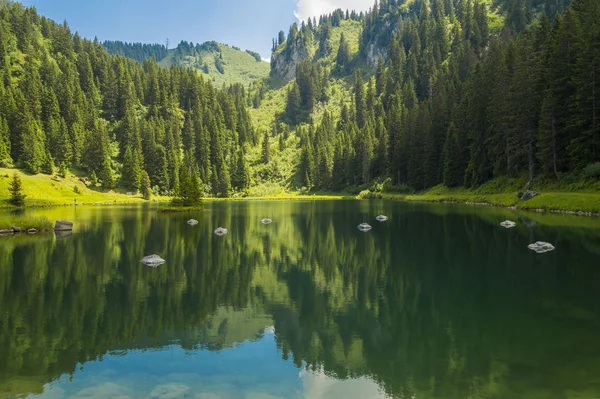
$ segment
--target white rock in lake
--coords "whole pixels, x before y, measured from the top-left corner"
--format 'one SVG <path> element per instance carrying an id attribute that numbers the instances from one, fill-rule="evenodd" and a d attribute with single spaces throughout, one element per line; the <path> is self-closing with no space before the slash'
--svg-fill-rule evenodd
<path id="1" fill-rule="evenodd" d="M 272 220 L 268 218 L 265 218 L 261 220 L 261 223 L 266 225 L 267 224 L 273 223 L 272 222 Z"/>
<path id="2" fill-rule="evenodd" d="M 197 225 L 199 222 L 198 221 L 194 219 L 191 219 L 187 221 L 188 224 L 194 226 L 192 225 Z"/>
<path id="3" fill-rule="evenodd" d="M 213 232 L 217 235 L 220 236 L 222 236 L 228 233 L 228 230 L 224 228 L 220 227 Z"/>
<path id="4" fill-rule="evenodd" d="M 502 225 L 500 226 L 507 228 L 512 228 L 516 226 L 516 223 L 512 221 L 507 220 L 499 224 Z"/>
<path id="5" fill-rule="evenodd" d="M 388 217 L 384 215 L 380 215 L 376 217 L 376 221 L 377 220 L 380 222 L 384 222 L 388 220 Z"/>
<path id="6" fill-rule="evenodd" d="M 539 254 L 540 253 L 544 253 L 549 252 L 554 250 L 555 248 L 552 244 L 545 242 L 538 241 L 538 242 L 529 245 L 528 248 L 534 251 Z"/>
<path id="7" fill-rule="evenodd" d="M 141 262 L 148 266 L 153 267 L 157 267 L 160 265 L 164 264 L 166 261 L 159 256 L 154 254 L 152 255 L 146 256 L 142 258 Z"/>
<path id="8" fill-rule="evenodd" d="M 372 228 L 369 224 L 365 223 L 361 223 L 363 224 L 358 225 L 358 229 L 363 232 L 367 232 L 371 230 Z"/>

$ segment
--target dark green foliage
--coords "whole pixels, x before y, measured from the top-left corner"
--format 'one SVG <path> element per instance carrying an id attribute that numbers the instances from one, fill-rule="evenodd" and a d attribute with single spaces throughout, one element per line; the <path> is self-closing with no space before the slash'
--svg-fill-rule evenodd
<path id="1" fill-rule="evenodd" d="M 247 53 L 254 57 L 257 62 L 262 62 L 262 58 L 260 54 L 256 52 L 250 50 L 246 50 Z"/>
<path id="2" fill-rule="evenodd" d="M 168 50 L 165 45 L 157 44 L 128 43 L 119 41 L 103 41 L 103 47 L 107 50 L 109 54 L 116 54 L 131 58 L 141 63 L 148 58 L 153 58 L 158 62 L 167 56 Z"/>
<path id="3" fill-rule="evenodd" d="M 340 40 L 338 51 L 336 59 L 336 63 L 338 71 L 343 72 L 347 71 L 349 64 L 350 59 L 349 50 L 349 46 L 347 40 L 342 32 Z"/>
<path id="4" fill-rule="evenodd" d="M 98 184 L 98 179 L 95 172 L 93 170 L 90 174 L 90 184 L 92 187 L 96 187 Z"/>
<path id="5" fill-rule="evenodd" d="M 22 195 L 22 184 L 19 176 L 15 173 L 11 181 L 8 189 L 11 195 L 9 201 L 12 205 L 19 206 L 23 206 L 26 195 Z"/>
<path id="6" fill-rule="evenodd" d="M 172 201 L 174 205 L 186 207 L 196 207 L 202 205 L 201 192 L 199 180 L 197 173 L 193 169 L 191 170 L 184 166 L 180 169 L 179 176 L 178 192 L 176 196 Z"/>
<path id="7" fill-rule="evenodd" d="M 267 131 L 265 131 L 265 132 L 262 144 L 262 159 L 263 163 L 267 164 L 269 163 L 271 158 L 270 153 L 269 135 Z"/>
<path id="8" fill-rule="evenodd" d="M 142 194 L 144 199 L 146 200 L 150 200 L 151 198 L 152 193 L 150 179 L 148 173 L 145 171 L 143 171 L 142 176 Z"/>

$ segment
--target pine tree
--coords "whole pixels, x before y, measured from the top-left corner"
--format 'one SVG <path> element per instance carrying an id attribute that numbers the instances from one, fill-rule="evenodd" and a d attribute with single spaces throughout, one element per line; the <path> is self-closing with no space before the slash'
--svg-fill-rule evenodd
<path id="1" fill-rule="evenodd" d="M 0 167 L 10 167 L 12 164 L 12 159 L 10 155 L 10 135 L 9 128 L 7 122 L 4 118 L 0 117 Z"/>
<path id="2" fill-rule="evenodd" d="M 336 59 L 336 64 L 338 71 L 343 72 L 348 71 L 350 57 L 349 50 L 349 46 L 347 41 L 345 38 L 344 33 L 342 33 L 340 39 L 339 47 Z"/>
<path id="3" fill-rule="evenodd" d="M 147 201 L 151 199 L 152 192 L 151 187 L 150 179 L 148 174 L 145 170 L 142 173 L 142 192 L 143 198 Z"/>
<path id="4" fill-rule="evenodd" d="M 464 169 L 465 165 L 461 161 L 461 151 L 458 140 L 458 131 L 454 124 L 451 123 L 448 130 L 443 152 L 443 183 L 448 187 L 456 187 L 462 185 L 464 181 Z"/>
<path id="5" fill-rule="evenodd" d="M 135 154 L 132 150 L 130 146 L 127 146 L 124 157 L 123 164 L 121 183 L 125 187 L 131 189 L 137 190 L 140 188 L 142 176 L 142 171 L 141 164 Z"/>
<path id="6" fill-rule="evenodd" d="M 9 186 L 9 192 L 11 193 L 11 197 L 9 201 L 12 205 L 19 206 L 23 206 L 26 195 L 22 195 L 22 184 L 21 180 L 15 172 Z"/>
<path id="7" fill-rule="evenodd" d="M 270 162 L 271 156 L 270 158 L 270 153 L 269 136 L 268 131 L 265 131 L 263 140 L 262 145 L 262 162 L 266 164 Z"/>

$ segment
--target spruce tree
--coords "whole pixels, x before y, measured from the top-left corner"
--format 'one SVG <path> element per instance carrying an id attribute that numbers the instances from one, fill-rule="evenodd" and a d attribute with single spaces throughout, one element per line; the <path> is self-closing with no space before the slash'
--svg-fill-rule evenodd
<path id="1" fill-rule="evenodd" d="M 23 195 L 22 190 L 22 184 L 21 180 L 18 175 L 14 173 L 8 189 L 11 195 L 9 201 L 12 205 L 19 206 L 23 206 L 26 195 Z"/>
<path id="2" fill-rule="evenodd" d="M 269 136 L 268 131 L 265 131 L 263 140 L 262 145 L 262 162 L 266 164 L 268 164 L 269 163 L 271 158 L 270 153 Z"/>
<path id="3" fill-rule="evenodd" d="M 142 173 L 142 192 L 143 198 L 147 201 L 151 199 L 152 192 L 151 187 L 150 179 L 148 174 L 145 170 Z"/>

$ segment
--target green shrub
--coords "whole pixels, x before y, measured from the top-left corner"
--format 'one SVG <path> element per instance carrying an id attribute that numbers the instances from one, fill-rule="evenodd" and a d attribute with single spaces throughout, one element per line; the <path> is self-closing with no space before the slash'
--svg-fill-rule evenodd
<path id="1" fill-rule="evenodd" d="M 81 194 L 81 191 L 78 186 L 74 186 L 74 190 L 73 188 L 74 193 L 79 194 Z"/>
<path id="2" fill-rule="evenodd" d="M 600 176 L 600 162 L 590 164 L 586 166 L 583 170 L 583 173 L 584 177 L 590 179 L 595 178 L 599 178 Z"/>
<path id="3" fill-rule="evenodd" d="M 381 199 L 383 198 L 382 194 L 374 192 L 372 192 L 369 190 L 362 190 L 357 197 L 359 199 Z"/>

